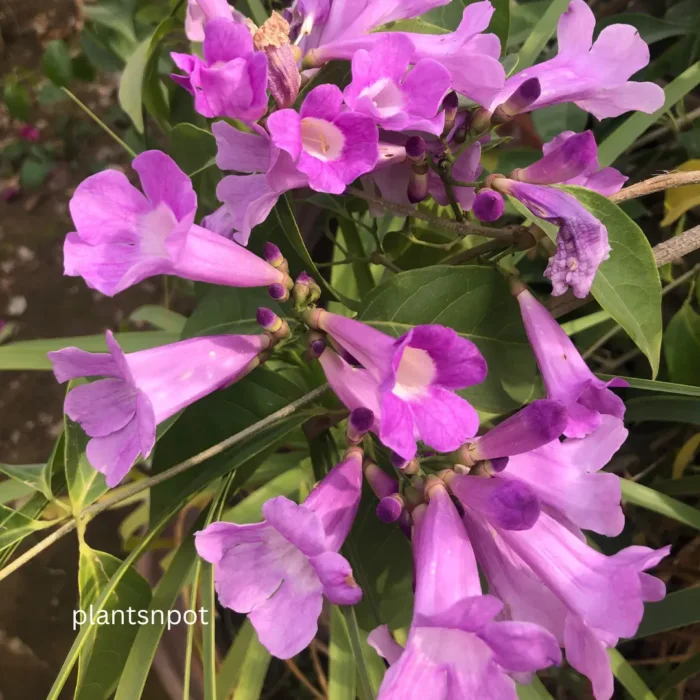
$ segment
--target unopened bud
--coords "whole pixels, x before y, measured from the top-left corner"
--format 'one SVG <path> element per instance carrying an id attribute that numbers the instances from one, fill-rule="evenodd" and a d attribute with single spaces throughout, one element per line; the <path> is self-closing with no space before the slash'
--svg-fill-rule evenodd
<path id="1" fill-rule="evenodd" d="M 503 123 L 509 121 L 515 116 L 525 111 L 540 97 L 541 91 L 541 86 L 538 78 L 530 78 L 522 83 L 508 99 L 495 110 L 493 120 L 497 123 Z"/>
<path id="2" fill-rule="evenodd" d="M 306 272 L 302 272 L 297 278 L 292 289 L 292 298 L 297 306 L 304 306 L 310 294 L 310 283 L 314 281 Z"/>
<path id="3" fill-rule="evenodd" d="M 506 468 L 509 461 L 509 457 L 500 457 L 496 458 L 490 459 L 482 463 L 482 467 L 487 474 L 492 475 L 502 472 Z"/>
<path id="4" fill-rule="evenodd" d="M 424 492 L 421 484 L 421 488 L 417 488 L 414 486 L 409 486 L 404 488 L 402 493 L 404 501 L 408 510 L 411 511 L 417 506 L 424 502 Z"/>
<path id="5" fill-rule="evenodd" d="M 443 132 L 443 136 L 445 136 L 451 131 L 455 124 L 455 121 L 459 104 L 458 96 L 456 92 L 450 91 L 445 97 L 442 104 L 445 115 L 445 122 Z"/>
<path id="6" fill-rule="evenodd" d="M 350 414 L 347 427 L 347 438 L 349 443 L 354 444 L 359 444 L 362 440 L 364 436 L 371 428 L 374 423 L 374 413 L 368 408 L 361 407 L 353 410 Z"/>
<path id="7" fill-rule="evenodd" d="M 372 491 L 379 500 L 398 492 L 398 482 L 383 470 L 375 463 L 367 460 L 364 466 L 364 475 Z"/>
<path id="8" fill-rule="evenodd" d="M 259 325 L 265 329 L 270 335 L 273 341 L 276 342 L 289 337 L 290 331 L 287 321 L 279 317 L 271 310 L 262 306 L 256 313 L 256 319 Z"/>
<path id="9" fill-rule="evenodd" d="M 414 165 L 410 175 L 407 190 L 407 196 L 410 203 L 416 204 L 426 199 L 429 193 L 429 177 L 428 173 L 429 167 L 427 162 L 420 165 Z"/>
<path id="10" fill-rule="evenodd" d="M 406 460 L 396 453 L 392 452 L 390 456 L 390 460 L 393 466 L 409 476 L 417 473 L 421 467 L 418 459 Z"/>
<path id="11" fill-rule="evenodd" d="M 382 498 L 376 508 L 376 514 L 380 521 L 387 523 L 392 523 L 397 521 L 401 515 L 404 509 L 404 504 L 403 500 L 399 494 L 393 494 L 393 495 Z"/>
<path id="12" fill-rule="evenodd" d="M 471 124 L 470 132 L 475 135 L 479 135 L 489 131 L 491 127 L 491 120 L 492 116 L 490 112 L 481 106 L 473 114 Z"/>
<path id="13" fill-rule="evenodd" d="M 275 283 L 269 286 L 268 291 L 271 298 L 277 301 L 287 301 L 290 295 L 289 290 L 282 284 Z"/>
<path id="14" fill-rule="evenodd" d="M 270 242 L 265 242 L 263 249 L 263 258 L 271 265 L 276 268 L 280 269 L 284 272 L 288 272 L 288 265 L 278 246 Z"/>
<path id="15" fill-rule="evenodd" d="M 493 190 L 485 188 L 479 191 L 475 198 L 472 211 L 476 217 L 482 221 L 487 222 L 495 221 L 503 215 L 504 209 L 504 201 L 501 194 Z"/>
<path id="16" fill-rule="evenodd" d="M 426 158 L 426 144 L 423 138 L 419 136 L 410 136 L 406 142 L 405 147 L 406 155 L 407 159 L 413 163 L 423 163 Z"/>
<path id="17" fill-rule="evenodd" d="M 324 352 L 327 346 L 326 338 L 322 333 L 315 331 L 311 331 L 308 336 L 307 347 L 307 351 L 309 359 L 318 359 Z"/>
<path id="18" fill-rule="evenodd" d="M 445 483 L 441 479 L 434 475 L 429 475 L 425 481 L 424 488 L 424 496 L 426 501 L 429 501 L 431 497 L 431 492 L 438 488 L 443 490 L 446 489 Z"/>

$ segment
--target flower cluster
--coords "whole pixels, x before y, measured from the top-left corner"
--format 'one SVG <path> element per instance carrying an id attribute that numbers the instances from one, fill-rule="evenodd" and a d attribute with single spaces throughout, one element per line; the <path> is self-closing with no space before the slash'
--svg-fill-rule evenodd
<path id="1" fill-rule="evenodd" d="M 316 635 L 324 597 L 333 604 L 356 605 L 363 595 L 341 550 L 358 513 L 364 477 L 376 496 L 379 521 L 396 524 L 412 541 L 416 603 L 404 648 L 385 625 L 373 631 L 368 640 L 389 663 L 380 699 L 475 697 L 516 699 L 515 683 L 563 659 L 591 680 L 596 700 L 609 700 L 613 690 L 607 649 L 637 632 L 645 603 L 664 598 L 664 583 L 647 573 L 669 552 L 634 545 L 608 557 L 587 544 L 583 529 L 614 537 L 625 525 L 618 476 L 601 471 L 626 439 L 623 400 L 611 390 L 627 383 L 597 379 L 547 308 L 517 279 L 511 283 L 547 394 L 484 431 L 477 411 L 460 392 L 484 381 L 489 368 L 477 345 L 444 325 L 415 325 L 397 339 L 368 324 L 318 307 L 321 288 L 305 271 L 292 281 L 287 260 L 271 242 L 260 257 L 246 248 L 255 226 L 265 221 L 281 196 L 296 188 L 340 196 L 356 180 L 369 197 L 413 208 L 428 198 L 491 223 L 504 214 L 506 194 L 558 228 L 556 250 L 546 270 L 555 294 L 588 295 L 598 267 L 611 253 L 606 227 L 560 185 L 578 185 L 608 196 L 621 188 L 626 178 L 613 168 L 600 168 L 593 133 L 564 132 L 543 147 L 543 157 L 528 167 L 482 177 L 481 152 L 496 136 L 495 128 L 521 113 L 568 101 L 602 119 L 630 110 L 655 111 L 664 101 L 660 87 L 628 79 L 648 62 L 648 48 L 632 27 L 611 24 L 593 41 L 593 15 L 583 0 L 572 0 L 558 23 L 558 56 L 506 78 L 496 36 L 485 33 L 494 11 L 489 0 L 468 5 L 456 32 L 435 35 L 388 31 L 388 23 L 416 17 L 449 0 L 300 0 L 258 27 L 221 0 L 189 0 L 185 32 L 202 52 L 171 55 L 180 72 L 172 78 L 192 94 L 195 110 L 213 122 L 218 168 L 228 172 L 216 189 L 222 207 L 197 220 L 197 196 L 190 179 L 166 153 L 147 150 L 132 161 L 142 189 L 112 169 L 89 177 L 76 190 L 69 205 L 74 227 L 64 244 L 65 271 L 110 297 L 155 274 L 232 287 L 266 287 L 275 301 L 292 301 L 288 321 L 267 308 L 258 309 L 259 334 L 197 337 L 127 354 L 109 331 L 106 354 L 67 348 L 49 354 L 58 381 L 98 378 L 70 386 L 64 412 L 88 434 L 87 458 L 113 488 L 154 449 L 158 426 L 194 402 L 245 377 L 302 328 L 309 332 L 305 358 L 317 361 L 337 398 L 347 409 L 347 451 L 300 505 L 280 495 L 264 503 L 260 524 L 214 523 L 195 535 L 198 554 L 213 565 L 220 604 L 248 616 L 267 650 L 283 659 L 301 652 Z M 343 87 L 323 82 L 323 66 L 331 60 L 350 61 L 350 76 Z M 365 458 L 366 444 L 386 461 Z M 477 565 L 489 586 L 484 593 Z M 440 470 L 427 458 L 438 455 Z"/>

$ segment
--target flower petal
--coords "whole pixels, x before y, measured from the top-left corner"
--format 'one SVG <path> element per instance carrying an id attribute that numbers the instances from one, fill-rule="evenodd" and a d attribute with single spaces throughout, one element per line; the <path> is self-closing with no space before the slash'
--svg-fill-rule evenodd
<path id="1" fill-rule="evenodd" d="M 314 556 L 322 553 L 325 549 L 325 535 L 321 521 L 314 512 L 302 505 L 297 504 L 283 496 L 278 496 L 267 501 L 262 507 L 262 514 L 271 527 L 275 528 L 283 537 L 294 545 L 307 556 Z"/>
<path id="2" fill-rule="evenodd" d="M 107 486 L 111 488 L 117 486 L 128 472 L 138 456 L 140 451 L 140 443 L 138 426 L 136 421 L 132 420 L 119 430 L 103 437 L 94 437 L 88 442 L 86 453 L 88 459 L 93 468 L 105 475 Z"/>
<path id="3" fill-rule="evenodd" d="M 311 563 L 323 586 L 323 593 L 331 603 L 339 605 L 355 605 L 362 599 L 362 591 L 352 576 L 352 569 L 346 558 L 335 552 L 325 552 L 312 558 Z"/>
<path id="4" fill-rule="evenodd" d="M 75 387 L 66 396 L 64 407 L 65 412 L 71 419 L 80 423 L 84 431 L 91 437 L 101 437 L 120 430 L 130 422 L 136 413 L 137 390 L 121 379 L 111 378 L 97 381 Z"/>

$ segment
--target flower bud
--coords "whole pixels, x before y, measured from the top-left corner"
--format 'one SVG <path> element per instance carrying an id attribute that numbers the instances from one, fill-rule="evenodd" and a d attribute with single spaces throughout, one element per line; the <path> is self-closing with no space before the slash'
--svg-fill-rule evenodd
<path id="1" fill-rule="evenodd" d="M 445 115 L 445 122 L 443 132 L 443 136 L 446 136 L 451 131 L 455 124 L 456 117 L 459 104 L 457 92 L 451 90 L 445 97 L 442 104 Z"/>
<path id="2" fill-rule="evenodd" d="M 282 284 L 277 283 L 272 285 L 268 288 L 268 292 L 271 298 L 277 301 L 286 301 L 289 299 L 290 293 L 288 289 Z"/>
<path id="3" fill-rule="evenodd" d="M 398 492 L 398 482 L 373 462 L 367 461 L 364 466 L 364 475 L 372 491 L 379 500 Z"/>
<path id="4" fill-rule="evenodd" d="M 263 250 L 263 257 L 270 265 L 283 271 L 284 272 L 288 272 L 288 264 L 281 252 L 278 246 L 270 242 L 265 242 Z"/>
<path id="5" fill-rule="evenodd" d="M 350 414 L 347 427 L 347 439 L 350 444 L 359 444 L 362 440 L 364 436 L 371 428 L 374 423 L 374 413 L 368 408 L 361 407 L 353 410 Z"/>
<path id="6" fill-rule="evenodd" d="M 388 524 L 395 522 L 399 519 L 404 509 L 404 505 L 403 500 L 399 494 L 392 494 L 392 495 L 382 498 L 376 508 L 376 514 L 380 521 Z"/>
<path id="7" fill-rule="evenodd" d="M 407 159 L 413 163 L 423 163 L 426 158 L 426 144 L 423 138 L 419 136 L 410 136 L 406 142 L 405 147 L 406 155 Z"/>
<path id="8" fill-rule="evenodd" d="M 494 122 L 499 123 L 503 123 L 509 121 L 515 116 L 525 111 L 540 97 L 541 91 L 541 86 L 538 78 L 530 78 L 522 83 L 508 99 L 495 110 L 494 115 Z"/>
<path id="9" fill-rule="evenodd" d="M 292 297 L 296 305 L 300 307 L 305 305 L 310 294 L 310 283 L 314 283 L 312 279 L 306 272 L 302 272 L 295 281 L 292 291 Z"/>
<path id="10" fill-rule="evenodd" d="M 473 212 L 476 217 L 482 221 L 489 222 L 495 221 L 503 215 L 504 209 L 504 202 L 501 194 L 490 189 L 484 188 L 478 192 L 475 198 L 473 206 Z"/>
<path id="11" fill-rule="evenodd" d="M 307 338 L 307 355 L 308 359 L 318 359 L 323 353 L 327 347 L 327 343 L 325 335 L 318 331 L 309 331 Z"/>
<path id="12" fill-rule="evenodd" d="M 258 323 L 271 337 L 274 344 L 290 336 L 290 329 L 286 320 L 282 319 L 271 310 L 262 306 L 256 313 L 256 319 Z"/>
<path id="13" fill-rule="evenodd" d="M 470 132 L 474 135 L 479 135 L 488 132 L 491 127 L 491 120 L 492 116 L 490 112 L 481 106 L 474 112 L 472 116 Z"/>

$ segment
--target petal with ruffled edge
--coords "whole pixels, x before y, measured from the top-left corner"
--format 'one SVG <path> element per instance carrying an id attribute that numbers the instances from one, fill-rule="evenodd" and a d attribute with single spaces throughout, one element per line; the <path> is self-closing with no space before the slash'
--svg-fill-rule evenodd
<path id="1" fill-rule="evenodd" d="M 217 121 L 212 126 L 212 132 L 215 138 L 217 147 L 216 163 L 218 168 L 244 173 L 266 172 L 270 162 L 270 141 L 266 132 L 258 133 L 244 132 L 223 121 Z"/>
<path id="2" fill-rule="evenodd" d="M 538 625 L 526 622 L 503 621 L 489 623 L 479 633 L 479 637 L 486 642 L 494 653 L 496 662 L 505 669 L 511 672 L 530 672 L 561 663 L 562 657 L 556 638 L 551 634 Z"/>
<path id="3" fill-rule="evenodd" d="M 242 525 L 226 522 L 213 522 L 203 530 L 195 532 L 194 539 L 198 555 L 211 564 L 219 564 L 221 560 L 229 549 L 240 544 L 260 541 L 262 537 L 262 532 L 268 526 L 264 523 Z"/>
<path id="4" fill-rule="evenodd" d="M 343 556 L 335 552 L 326 552 L 311 558 L 311 563 L 323 586 L 323 593 L 331 603 L 339 605 L 355 605 L 362 599 L 362 591 L 353 578 L 351 566 Z"/>
<path id="5" fill-rule="evenodd" d="M 289 109 L 283 109 L 272 113 L 268 118 L 267 125 L 273 143 L 279 148 L 287 152 L 295 161 L 299 158 L 302 148 L 301 125 L 301 117 L 295 110 Z"/>
<path id="6" fill-rule="evenodd" d="M 592 683 L 595 700 L 608 700 L 613 696 L 614 683 L 610 660 L 604 645 L 596 636 L 593 630 L 584 623 L 579 616 L 572 613 L 567 616 L 564 635 L 567 659 L 571 666 L 590 679 Z"/>
<path id="7" fill-rule="evenodd" d="M 465 442 L 476 434 L 479 426 L 479 418 L 475 409 L 464 399 L 452 392 L 440 387 L 432 387 L 426 395 L 417 400 L 411 400 L 406 402 L 418 433 L 423 442 L 440 452 L 449 452 L 458 448 Z"/>
<path id="8" fill-rule="evenodd" d="M 88 443 L 86 453 L 89 462 L 95 469 L 105 475 L 107 486 L 112 488 L 118 485 L 133 465 L 140 452 L 140 439 L 137 421 L 132 420 L 121 429 L 103 437 L 92 438 Z"/>
<path id="9" fill-rule="evenodd" d="M 63 383 L 69 380 L 84 377 L 94 377 L 101 376 L 110 377 L 119 376 L 117 365 L 108 353 L 94 353 L 73 347 L 68 347 L 60 350 L 47 353 L 48 359 L 52 362 L 54 375 L 59 383 Z"/>
<path id="10" fill-rule="evenodd" d="M 279 587 L 265 602 L 255 607 L 249 614 L 249 618 L 257 632 L 260 641 L 272 655 L 282 659 L 291 658 L 308 646 L 318 631 L 318 620 L 323 606 L 322 584 L 307 559 L 302 568 L 294 571 L 294 575 L 284 578 Z"/>
<path id="11" fill-rule="evenodd" d="M 138 173 L 143 191 L 154 208 L 162 202 L 166 204 L 178 220 L 194 215 L 197 205 L 197 198 L 190 179 L 177 165 L 173 159 L 161 151 L 151 150 L 139 154 L 132 162 L 133 169 Z"/>
<path id="12" fill-rule="evenodd" d="M 359 507 L 362 490 L 362 452 L 355 449 L 341 462 L 332 469 L 312 491 L 304 502 L 303 507 L 313 512 L 322 524 L 325 537 L 325 548 L 335 552 L 339 551 L 351 528 Z"/>
<path id="13" fill-rule="evenodd" d="M 390 665 L 394 664 L 399 658 L 404 650 L 394 639 L 389 629 L 388 625 L 381 625 L 370 632 L 367 638 L 367 643 Z"/>
<path id="14" fill-rule="evenodd" d="M 253 39 L 247 26 L 219 17 L 208 22 L 204 29 L 205 37 L 202 49 L 205 61 L 210 65 L 221 62 L 225 63 L 238 58 L 246 58 L 253 54 Z"/>
<path id="15" fill-rule="evenodd" d="M 132 419 L 136 413 L 136 402 L 138 391 L 121 379 L 109 378 L 74 387 L 66 397 L 64 405 L 65 413 L 74 421 L 79 422 L 84 431 L 91 437 L 102 437 L 123 429 Z"/>
<path id="16" fill-rule="evenodd" d="M 107 170 L 88 177 L 78 186 L 69 203 L 69 209 L 80 239 L 86 243 L 93 245 L 107 243 L 113 240 L 131 240 L 137 237 L 141 220 L 152 208 L 146 197 L 131 184 L 123 173 L 112 170 Z"/>
<path id="17" fill-rule="evenodd" d="M 407 460 L 413 459 L 417 451 L 416 438 L 414 434 L 414 423 L 412 413 L 409 409 L 409 404 L 390 392 L 384 392 L 381 397 L 381 412 L 380 439 L 384 445 L 391 449 L 403 458 Z"/>
<path id="18" fill-rule="evenodd" d="M 297 504 L 283 496 L 278 496 L 267 501 L 262 507 L 262 513 L 266 521 L 273 527 L 286 539 L 307 556 L 314 556 L 322 553 L 325 549 L 325 535 L 321 521 L 314 512 L 302 505 Z"/>

